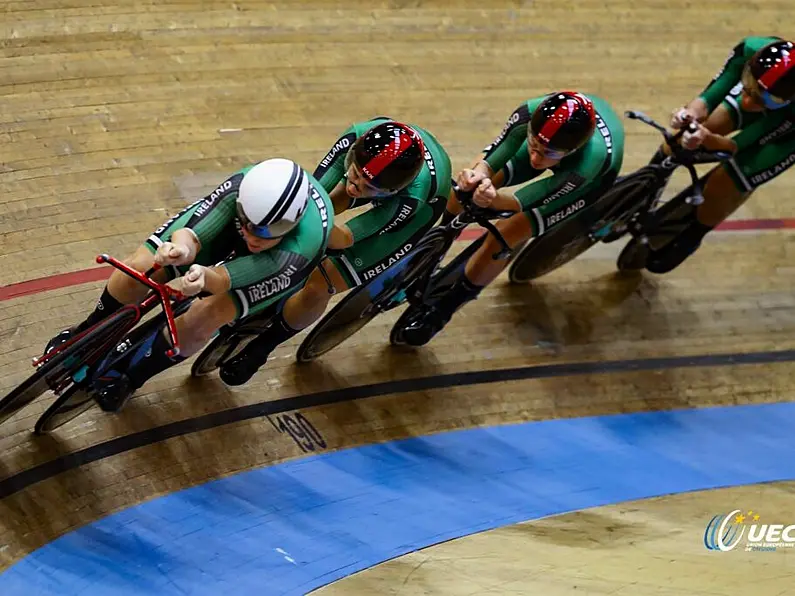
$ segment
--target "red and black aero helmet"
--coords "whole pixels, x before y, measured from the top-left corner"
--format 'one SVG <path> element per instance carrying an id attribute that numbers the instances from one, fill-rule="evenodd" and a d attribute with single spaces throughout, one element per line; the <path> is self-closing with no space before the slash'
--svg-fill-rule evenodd
<path id="1" fill-rule="evenodd" d="M 589 140 L 595 129 L 596 123 L 595 112 L 592 102 L 584 96 L 578 93 L 570 91 L 562 91 L 552 94 L 542 101 L 533 113 L 529 128 L 532 135 L 545 146 L 554 151 L 564 153 L 570 153 L 580 148 Z"/>
<path id="2" fill-rule="evenodd" d="M 396 192 L 409 185 L 419 173 L 423 164 L 425 147 L 417 131 L 401 122 L 389 121 L 375 126 L 358 138 L 349 152 L 358 168 L 370 185 L 386 192 Z"/>
<path id="3" fill-rule="evenodd" d="M 795 44 L 789 41 L 779 40 L 759 49 L 750 60 L 748 66 L 750 73 L 762 89 L 774 103 L 785 104 L 795 99 Z"/>

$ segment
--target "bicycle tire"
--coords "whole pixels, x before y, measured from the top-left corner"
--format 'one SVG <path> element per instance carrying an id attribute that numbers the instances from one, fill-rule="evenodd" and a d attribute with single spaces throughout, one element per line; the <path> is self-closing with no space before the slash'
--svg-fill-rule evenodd
<path id="1" fill-rule="evenodd" d="M 100 354 L 105 346 L 111 344 L 129 330 L 128 322 L 138 318 L 137 310 L 131 308 L 123 308 L 110 316 L 91 329 L 87 330 L 83 336 L 76 338 L 72 344 L 65 347 L 61 353 L 56 353 L 39 367 L 33 374 L 0 400 L 0 424 L 31 403 L 49 389 L 51 385 L 59 385 L 61 381 Z"/>
<path id="2" fill-rule="evenodd" d="M 561 267 L 577 257 L 595 244 L 597 240 L 589 235 L 587 226 L 579 218 L 574 218 L 548 233 L 529 242 L 516 256 L 511 262 L 508 273 L 509 279 L 512 283 L 524 283 L 541 277 Z"/>
<path id="3" fill-rule="evenodd" d="M 412 323 L 418 316 L 422 316 L 422 307 L 415 305 L 409 305 L 403 312 L 393 326 L 390 332 L 389 341 L 392 346 L 404 346 L 408 345 L 403 336 L 403 330 Z"/>
<path id="4" fill-rule="evenodd" d="M 519 252 L 509 268 L 509 280 L 513 283 L 525 283 L 543 276 L 559 268 L 578 257 L 599 241 L 608 242 L 615 241 L 626 233 L 626 229 L 614 232 L 617 225 L 625 221 L 630 221 L 643 206 L 649 191 L 657 180 L 657 176 L 650 170 L 623 178 L 612 185 L 584 212 L 550 232 L 530 242 Z M 607 227 L 611 229 L 606 233 L 600 233 Z"/>
<path id="5" fill-rule="evenodd" d="M 237 352 L 240 342 L 240 338 L 233 333 L 220 333 L 204 348 L 192 365 L 190 374 L 194 377 L 202 377 L 207 375 L 218 369 L 223 361 Z"/>
<path id="6" fill-rule="evenodd" d="M 414 252 L 405 258 L 402 265 L 396 264 L 384 273 L 391 272 L 392 276 L 378 276 L 369 282 L 354 289 L 333 308 L 310 332 L 299 347 L 296 357 L 299 362 L 309 362 L 323 355 L 338 346 L 360 330 L 379 314 L 398 306 L 403 300 L 395 301 L 391 300 L 402 290 L 407 290 L 429 267 L 433 269 L 445 250 L 446 241 L 443 234 L 434 234 L 423 239 Z"/>
<path id="7" fill-rule="evenodd" d="M 637 271 L 645 269 L 650 251 L 649 245 L 640 243 L 636 238 L 632 238 L 624 248 L 619 255 L 616 262 L 617 269 L 622 272 Z"/>
<path id="8" fill-rule="evenodd" d="M 614 202 L 597 223 L 592 226 L 595 235 L 599 241 L 606 243 L 614 242 L 626 235 L 629 223 L 644 205 L 644 199 L 648 198 L 658 180 L 657 175 L 652 172 L 644 172 L 625 177 L 615 182 L 613 186 L 604 193 L 600 200 L 606 203 Z M 599 232 L 607 226 L 611 228 L 604 235 Z M 611 194 L 620 194 L 619 198 L 611 197 Z"/>
<path id="9" fill-rule="evenodd" d="M 82 385 L 74 384 L 55 401 L 38 419 L 34 427 L 34 434 L 39 435 L 48 434 L 72 420 L 89 409 L 94 405 L 94 398 L 88 388 Z"/>

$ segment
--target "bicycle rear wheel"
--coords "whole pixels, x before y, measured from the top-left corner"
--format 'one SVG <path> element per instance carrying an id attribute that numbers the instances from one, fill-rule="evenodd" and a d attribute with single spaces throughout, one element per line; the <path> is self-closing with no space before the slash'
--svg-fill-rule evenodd
<path id="1" fill-rule="evenodd" d="M 523 283 L 543 276 L 571 261 L 590 248 L 598 241 L 588 234 L 588 229 L 582 221 L 575 218 L 548 233 L 529 242 L 517 255 L 513 260 L 509 268 L 509 280 L 513 283 Z"/>
<path id="2" fill-rule="evenodd" d="M 630 223 L 640 210 L 654 198 L 655 189 L 659 188 L 659 179 L 655 173 L 647 171 L 625 177 L 619 180 L 608 190 L 600 201 L 604 201 L 610 206 L 598 222 L 592 228 L 597 239 L 605 243 L 611 243 L 623 237 L 628 231 Z"/>
<path id="3" fill-rule="evenodd" d="M 446 241 L 442 234 L 425 237 L 417 247 L 414 252 L 366 284 L 355 288 L 344 298 L 315 326 L 302 343 L 297 353 L 297 361 L 302 362 L 309 362 L 321 356 L 336 347 L 360 330 L 379 314 L 395 307 L 402 303 L 404 299 L 400 292 L 405 290 L 424 273 L 435 267 L 445 251 Z"/>
<path id="4" fill-rule="evenodd" d="M 523 283 L 536 279 L 557 269 L 581 255 L 599 241 L 610 242 L 615 241 L 626 233 L 628 224 L 643 207 L 649 197 L 658 179 L 652 171 L 643 171 L 618 180 L 610 187 L 585 211 L 547 234 L 531 241 L 520 251 L 509 268 L 509 280 L 514 283 Z"/>
<path id="5" fill-rule="evenodd" d="M 46 361 L 29 377 L 7 395 L 0 400 L 0 425 L 51 388 L 58 388 L 67 382 L 69 377 L 77 372 L 86 365 L 92 363 L 109 349 L 138 321 L 138 312 L 132 308 L 123 308 L 62 347 L 60 353 L 55 353 Z"/>

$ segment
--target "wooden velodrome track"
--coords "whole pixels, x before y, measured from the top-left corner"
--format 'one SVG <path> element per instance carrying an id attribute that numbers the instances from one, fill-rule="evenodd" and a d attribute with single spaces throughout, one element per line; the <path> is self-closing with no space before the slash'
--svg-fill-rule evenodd
<path id="1" fill-rule="evenodd" d="M 236 168 L 267 157 L 287 155 L 311 170 L 349 123 L 384 113 L 432 130 L 449 152 L 455 169 L 465 165 L 501 130 L 504 120 L 523 99 L 562 87 L 601 94 L 619 110 L 639 109 L 661 120 L 700 90 L 743 36 L 750 34 L 792 36 L 791 3 L 778 0 L 753 5 L 735 0 L 619 2 L 420 1 L 292 3 L 196 1 L 8 0 L 0 27 L 0 395 L 31 373 L 30 363 L 48 337 L 87 314 L 102 285 L 103 272 L 89 271 L 98 252 L 125 256 L 159 224 Z M 662 410 L 790 402 L 795 369 L 784 351 L 795 349 L 794 243 L 791 229 L 795 174 L 789 172 L 764 187 L 686 264 L 667 277 L 614 275 L 615 245 L 600 247 L 530 287 L 510 287 L 502 277 L 426 348 L 417 353 L 389 349 L 387 335 L 395 316 L 379 318 L 352 340 L 314 365 L 296 366 L 293 353 L 303 334 L 277 350 L 267 369 L 244 388 L 228 389 L 217 378 L 190 380 L 187 365 L 172 369 L 145 386 L 118 417 L 92 411 L 47 438 L 28 432 L 51 398 L 37 402 L 0 427 L 0 568 L 6 568 L 53 539 L 113 512 L 204 481 L 322 451 L 469 428 L 539 420 Z M 480 593 L 521 593 L 535 585 L 545 593 L 568 593 L 570 578 L 516 577 L 510 590 L 503 576 L 530 559 L 553 570 L 584 554 L 561 539 L 554 550 L 538 547 L 537 536 L 574 527 L 587 534 L 622 513 L 614 509 L 590 521 L 582 512 L 511 537 L 512 564 L 481 561 L 480 584 L 456 591 L 461 574 L 448 564 L 424 569 L 450 575 L 411 584 L 400 570 L 360 589 L 338 584 L 339 593 L 394 593 Z M 615 567 L 586 593 L 700 594 L 705 578 L 728 573 L 734 564 L 693 554 L 679 583 L 665 584 L 671 568 L 646 564 L 661 554 L 596 541 L 578 569 L 604 565 L 597 549 L 610 547 Z M 674 359 L 652 370 L 580 370 L 575 374 L 452 386 L 442 384 L 359 396 L 349 387 L 457 373 L 568 363 L 619 361 L 640 358 Z M 705 493 L 699 497 L 634 503 L 625 510 L 656 519 L 656 532 L 697 525 L 699 533 L 712 514 L 732 506 L 727 496 Z M 645 164 L 659 140 L 651 129 L 628 121 L 624 172 Z M 682 357 L 777 351 L 786 355 L 733 366 L 682 366 Z M 763 562 L 771 595 L 791 586 L 793 559 L 786 554 Z M 285 431 L 285 418 L 298 411 L 318 430 L 319 440 L 304 448 Z M 769 494 L 793 489 L 783 484 L 746 488 L 780 517 L 794 513 L 792 503 Z M 260 403 L 259 415 L 202 426 L 190 421 Z M 631 568 L 645 568 L 646 590 L 631 590 Z M 741 593 L 736 572 L 722 589 L 708 594 Z M 484 533 L 485 548 L 496 553 L 507 543 Z M 447 561 L 468 556 L 467 546 L 450 545 Z M 280 400 L 335 390 L 327 400 Z M 662 552 L 688 553 L 671 535 Z M 110 440 L 129 435 L 141 440 L 125 447 Z M 434 561 L 433 549 L 413 556 Z M 172 436 L 161 430 L 183 424 Z M 746 558 L 751 570 L 762 560 Z"/>

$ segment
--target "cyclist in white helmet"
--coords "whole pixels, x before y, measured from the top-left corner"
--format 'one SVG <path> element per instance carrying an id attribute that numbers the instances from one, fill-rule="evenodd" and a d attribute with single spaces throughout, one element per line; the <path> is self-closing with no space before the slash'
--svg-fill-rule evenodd
<path id="1" fill-rule="evenodd" d="M 193 302 L 177 322 L 182 354 L 174 358 L 168 358 L 169 339 L 163 332 L 152 333 L 128 359 L 127 369 L 98 381 L 97 401 L 105 411 L 118 411 L 135 390 L 150 378 L 198 351 L 220 327 L 242 317 L 256 314 L 300 288 L 324 254 L 333 225 L 333 207 L 327 192 L 309 173 L 291 160 L 276 158 L 244 168 L 227 179 L 206 197 L 190 205 L 162 225 L 124 262 L 138 271 L 146 272 L 156 263 L 164 268 L 152 276 L 191 297 L 205 291 L 210 296 Z M 139 302 L 148 289 L 119 271 L 113 272 L 93 311 L 83 322 L 60 333 L 48 343 L 46 351 L 50 351 L 118 310 L 124 305 Z"/>

